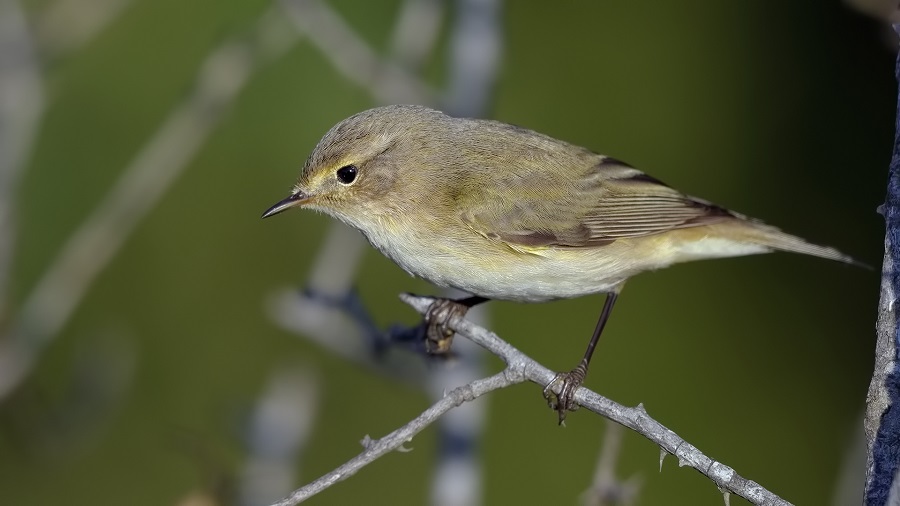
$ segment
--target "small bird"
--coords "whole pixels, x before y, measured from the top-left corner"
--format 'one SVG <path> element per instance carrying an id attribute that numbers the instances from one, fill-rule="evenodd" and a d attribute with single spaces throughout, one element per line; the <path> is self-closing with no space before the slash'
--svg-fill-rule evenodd
<path id="1" fill-rule="evenodd" d="M 462 299 L 437 299 L 427 313 L 426 349 L 436 354 L 448 351 L 454 333 L 446 325 L 453 315 L 463 316 L 470 307 L 491 299 L 538 302 L 604 293 L 607 299 L 582 361 L 572 371 L 559 374 L 543 391 L 562 424 L 567 411 L 575 409 L 574 393 L 583 382 L 596 344 L 626 279 L 639 273 L 686 261 L 766 253 L 777 250 L 806 254 L 849 263 L 857 262 L 833 248 L 816 245 L 761 222 L 678 191 L 619 160 L 521 127 L 496 121 L 453 117 L 420 105 L 393 105 L 366 110 L 342 121 L 325 134 L 307 160 L 290 195 L 266 210 L 263 219 L 297 206 L 323 212 L 359 230 L 374 247 L 409 273 L 441 287 L 452 287 L 473 295 Z"/>

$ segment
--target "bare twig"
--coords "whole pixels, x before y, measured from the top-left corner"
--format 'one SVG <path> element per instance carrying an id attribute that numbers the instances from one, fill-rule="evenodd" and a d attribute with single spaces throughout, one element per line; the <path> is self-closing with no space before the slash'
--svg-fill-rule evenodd
<path id="1" fill-rule="evenodd" d="M 199 71 L 194 92 L 179 106 L 174 109 L 157 132 L 142 149 L 81 227 L 74 232 L 26 299 L 10 334 L 0 341 L 0 399 L 14 388 L 30 369 L 37 354 L 63 327 L 98 275 L 119 250 L 141 219 L 149 213 L 203 145 L 249 78 L 262 64 L 284 53 L 297 37 L 294 33 L 286 30 L 275 10 L 270 10 L 261 17 L 251 37 L 246 41 L 225 43 L 209 55 Z M 273 37 L 287 32 L 289 37 Z"/>
<path id="2" fill-rule="evenodd" d="M 466 320 L 455 317 L 449 321 L 450 328 L 496 355 L 506 363 L 506 368 L 498 374 L 456 388 L 412 421 L 379 440 L 371 440 L 363 453 L 278 502 L 274 506 L 288 506 L 296 504 L 355 473 L 361 468 L 400 446 L 455 406 L 495 390 L 528 381 L 544 386 L 553 380 L 555 373 L 532 359 L 493 333 Z M 629 407 L 620 405 L 581 386 L 575 395 L 575 401 L 581 406 L 633 430 L 655 443 L 664 451 L 677 457 L 680 465 L 692 467 L 708 478 L 722 491 L 736 494 L 758 505 L 771 506 L 789 506 L 788 502 L 750 480 L 743 478 L 727 465 L 709 458 L 682 438 L 649 416 L 643 406 Z M 434 299 L 403 294 L 401 298 L 423 315 Z"/>
<path id="3" fill-rule="evenodd" d="M 641 404 L 631 408 L 620 405 L 581 386 L 574 396 L 578 405 L 631 429 L 657 444 L 663 450 L 677 457 L 680 466 L 688 466 L 696 469 L 716 484 L 720 489 L 734 493 L 756 504 L 770 506 L 791 504 L 752 481 L 741 477 L 732 468 L 710 458 L 676 434 L 649 416 Z M 506 375 L 533 382 L 543 387 L 553 380 L 557 373 L 543 366 L 494 334 L 464 319 L 454 318 L 448 323 L 457 333 L 473 341 L 501 359 L 507 364 Z M 423 315 L 434 299 L 404 294 L 400 297 Z"/>
<path id="4" fill-rule="evenodd" d="M 331 62 L 348 80 L 369 91 L 382 103 L 414 103 L 423 104 L 436 102 L 431 98 L 437 95 L 418 79 L 410 74 L 402 67 L 390 61 L 383 60 L 331 9 L 319 0 L 281 0 L 284 9 L 294 23 L 324 55 L 328 55 Z"/>
<path id="5" fill-rule="evenodd" d="M 420 415 L 404 426 L 377 440 L 365 438 L 365 449 L 361 454 L 311 483 L 295 491 L 289 496 L 272 506 L 292 506 L 353 475 L 363 467 L 389 452 L 396 450 L 451 409 L 493 391 L 522 381 L 522 379 L 513 377 L 508 370 L 487 378 L 478 380 L 450 391 L 441 399 Z"/>
<path id="6" fill-rule="evenodd" d="M 362 307 L 351 307 L 360 303 L 351 292 L 338 297 L 338 302 L 328 303 L 322 300 L 324 296 L 312 289 L 302 292 L 295 290 L 284 290 L 273 295 L 268 302 L 267 307 L 270 317 L 282 327 L 299 335 L 341 358 L 366 368 L 373 372 L 410 385 L 420 386 L 425 372 L 425 365 L 419 356 L 403 353 L 392 353 L 392 348 L 403 348 L 399 343 L 387 341 L 397 337 L 398 329 L 393 329 L 388 336 L 373 324 Z M 399 340 L 424 348 L 420 342 L 423 337 L 410 336 L 409 339 L 401 336 Z"/>

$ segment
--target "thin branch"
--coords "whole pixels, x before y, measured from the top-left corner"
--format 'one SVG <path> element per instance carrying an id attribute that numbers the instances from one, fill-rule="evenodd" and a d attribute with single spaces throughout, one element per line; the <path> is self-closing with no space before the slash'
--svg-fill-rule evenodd
<path id="1" fill-rule="evenodd" d="M 752 481 L 741 477 L 732 468 L 708 457 L 675 433 L 650 417 L 641 403 L 635 407 L 625 407 L 581 386 L 576 392 L 575 399 L 578 405 L 631 429 L 657 444 L 663 450 L 677 457 L 680 467 L 687 466 L 694 468 L 715 483 L 720 489 L 734 493 L 756 504 L 770 506 L 791 504 Z M 503 360 L 507 365 L 507 371 L 521 371 L 514 377 L 523 376 L 527 380 L 542 386 L 548 385 L 557 374 L 535 361 L 493 333 L 464 319 L 454 318 L 448 323 L 457 333 L 475 342 Z M 433 299 L 405 294 L 400 298 L 422 314 L 426 312 Z"/>
<path id="2" fill-rule="evenodd" d="M 350 81 L 371 92 L 378 102 L 389 104 L 400 103 L 414 103 L 421 104 L 434 103 L 436 94 L 417 78 L 395 63 L 382 60 L 357 34 L 340 16 L 320 0 L 281 0 L 284 9 L 293 23 L 323 54 L 327 55 L 336 69 Z"/>
<path id="3" fill-rule="evenodd" d="M 507 365 L 503 371 L 488 378 L 474 381 L 455 389 L 415 419 L 381 439 L 368 441 L 366 450 L 346 463 L 278 502 L 273 506 L 292 506 L 345 479 L 386 453 L 396 449 L 452 408 L 464 402 L 473 400 L 492 391 L 528 381 L 544 386 L 553 380 L 555 373 L 532 359 L 493 333 L 464 319 L 452 318 L 448 324 L 459 335 L 469 339 L 503 360 Z M 709 479 L 722 491 L 740 496 L 758 505 L 771 506 L 790 506 L 788 502 L 750 480 L 743 478 L 727 465 L 709 458 L 682 438 L 649 416 L 643 406 L 629 407 L 620 405 L 581 386 L 574 396 L 580 406 L 616 422 L 637 432 L 656 444 L 664 451 L 677 457 L 680 467 L 687 466 L 694 468 Z M 404 294 L 401 298 L 423 315 L 434 299 Z"/>
<path id="4" fill-rule="evenodd" d="M 266 304 L 270 317 L 283 328 L 300 335 L 338 357 L 366 368 L 373 372 L 410 385 L 421 386 L 426 370 L 422 361 L 418 359 L 425 351 L 417 355 L 389 353 L 388 348 L 400 347 L 401 342 L 422 341 L 413 337 L 397 336 L 399 329 L 394 329 L 387 335 L 375 326 L 363 308 L 357 307 L 358 301 L 353 294 L 337 295 L 334 301 L 324 300 L 329 294 L 320 293 L 316 287 L 304 291 L 284 290 L 273 295 Z"/>
<path id="5" fill-rule="evenodd" d="M 284 53 L 298 37 L 295 33 L 286 29 L 275 8 L 262 15 L 248 41 L 227 42 L 210 54 L 200 68 L 193 94 L 173 110 L 157 132 L 141 150 L 86 220 L 71 236 L 26 299 L 11 332 L 0 341 L 0 398 L 4 397 L 25 377 L 41 349 L 58 334 L 99 274 L 118 252 L 136 226 L 153 208 L 205 143 L 248 80 L 262 64 Z"/>
<path id="6" fill-rule="evenodd" d="M 293 506 L 317 494 L 338 482 L 345 480 L 380 457 L 394 450 L 398 450 L 413 437 L 453 408 L 491 392 L 523 381 L 523 378 L 510 377 L 508 369 L 491 377 L 474 381 L 466 385 L 454 389 L 409 423 L 378 440 L 373 440 L 367 437 L 363 441 L 365 451 L 334 470 L 309 484 L 293 492 L 290 496 L 273 504 L 273 506 Z"/>

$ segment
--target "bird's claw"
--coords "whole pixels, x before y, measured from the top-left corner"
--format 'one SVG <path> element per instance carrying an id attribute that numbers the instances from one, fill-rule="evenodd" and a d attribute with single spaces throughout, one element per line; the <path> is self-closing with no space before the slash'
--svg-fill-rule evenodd
<path id="1" fill-rule="evenodd" d="M 586 363 L 582 363 L 570 372 L 558 373 L 554 378 L 543 390 L 543 394 L 550 408 L 557 411 L 560 425 L 564 425 L 565 418 L 568 412 L 577 410 L 578 406 L 575 400 L 575 393 L 582 384 L 586 375 L 587 369 Z"/>
<path id="2" fill-rule="evenodd" d="M 471 307 L 451 299 L 436 299 L 429 307 L 424 316 L 427 326 L 425 340 L 425 349 L 428 354 L 437 355 L 449 354 L 455 332 L 448 327 L 448 322 L 455 316 L 463 318 Z"/>

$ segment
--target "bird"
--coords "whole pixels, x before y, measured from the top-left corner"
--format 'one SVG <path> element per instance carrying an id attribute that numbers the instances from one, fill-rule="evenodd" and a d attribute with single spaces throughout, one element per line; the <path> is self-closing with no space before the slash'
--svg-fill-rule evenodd
<path id="1" fill-rule="evenodd" d="M 594 350 L 624 285 L 631 276 L 688 261 L 787 251 L 853 264 L 860 262 L 831 247 L 814 244 L 757 220 L 679 191 L 623 161 L 525 128 L 493 120 L 454 117 L 420 105 L 388 105 L 367 110 L 340 121 L 323 136 L 308 157 L 290 194 L 263 212 L 263 219 L 293 208 L 304 208 L 327 214 L 360 231 L 371 245 L 407 272 L 440 287 L 457 289 L 472 295 L 461 299 L 437 298 L 426 313 L 426 349 L 432 353 L 447 353 L 454 333 L 446 324 L 453 316 L 464 316 L 469 308 L 492 299 L 534 303 L 606 293 L 606 299 L 584 355 L 573 370 L 559 374 L 544 388 L 544 395 L 563 423 L 567 412 L 578 408 L 573 396 L 584 381 Z"/>

